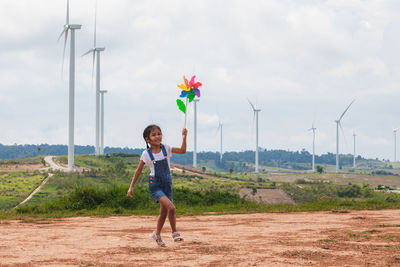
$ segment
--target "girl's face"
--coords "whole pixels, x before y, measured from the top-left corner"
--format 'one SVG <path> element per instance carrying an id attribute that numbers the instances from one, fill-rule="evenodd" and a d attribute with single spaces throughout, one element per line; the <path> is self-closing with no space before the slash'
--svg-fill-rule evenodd
<path id="1" fill-rule="evenodd" d="M 150 133 L 149 137 L 147 139 L 148 143 L 152 146 L 159 146 L 161 144 L 162 140 L 162 135 L 161 131 L 157 128 L 153 128 Z"/>

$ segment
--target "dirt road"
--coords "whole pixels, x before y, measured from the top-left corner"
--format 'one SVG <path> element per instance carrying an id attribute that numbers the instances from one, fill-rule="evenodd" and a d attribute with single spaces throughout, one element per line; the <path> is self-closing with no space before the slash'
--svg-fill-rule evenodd
<path id="1" fill-rule="evenodd" d="M 147 235 L 153 230 L 156 217 L 142 216 L 95 218 L 86 217 L 70 218 L 49 222 L 38 222 L 0 221 L 0 266 L 170 266 L 400 266 L 400 210 L 384 210 L 382 211 L 352 211 L 348 213 L 323 212 L 305 213 L 286 213 L 180 217 L 178 221 L 178 226 L 186 241 L 181 244 L 174 244 L 168 234 L 170 229 L 168 224 L 164 229 L 163 237 L 167 244 L 167 248 L 157 248 Z"/>

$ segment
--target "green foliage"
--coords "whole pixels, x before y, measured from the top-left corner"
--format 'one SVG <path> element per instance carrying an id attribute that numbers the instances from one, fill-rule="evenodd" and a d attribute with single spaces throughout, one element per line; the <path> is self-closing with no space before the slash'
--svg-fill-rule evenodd
<path id="1" fill-rule="evenodd" d="M 376 195 L 373 190 L 367 185 L 360 186 L 351 184 L 347 185 L 341 185 L 326 183 L 319 181 L 308 182 L 303 179 L 298 179 L 297 183 L 302 185 L 298 186 L 290 183 L 284 183 L 280 186 L 285 192 L 292 196 L 296 203 L 310 203 L 327 199 L 344 198 L 370 198 Z"/>
<path id="2" fill-rule="evenodd" d="M 129 186 L 122 186 L 110 188 L 82 187 L 76 186 L 73 191 L 66 196 L 52 202 L 36 205 L 28 205 L 17 209 L 17 213 L 46 213 L 58 210 L 90 210 L 100 208 L 120 208 L 130 210 L 142 210 L 157 209 L 158 206 L 151 197 L 147 187 L 135 187 L 133 199 L 125 197 Z M 221 192 L 213 190 L 204 192 L 194 191 L 187 189 L 174 189 L 173 192 L 175 205 L 183 207 L 196 206 L 208 206 L 220 204 L 243 204 L 247 202 L 237 195 L 226 192 Z"/>
<path id="3" fill-rule="evenodd" d="M 322 173 L 324 172 L 324 168 L 322 166 L 318 165 L 316 167 L 316 171 L 321 174 Z"/>
<path id="4" fill-rule="evenodd" d="M 39 164 L 43 162 L 44 161 L 44 157 L 42 156 L 38 156 L 34 157 L 25 158 L 9 159 L 0 159 L 0 166 L 3 165 L 23 164 Z"/>
<path id="5" fill-rule="evenodd" d="M 376 175 L 390 175 L 397 176 L 399 175 L 392 172 L 381 170 L 374 170 L 376 171 L 372 171 L 371 174 Z"/>
<path id="6" fill-rule="evenodd" d="M 0 209 L 8 209 L 15 206 L 26 198 L 47 176 L 47 174 L 42 174 L 37 171 L 18 171 L 14 172 L 0 172 Z"/>

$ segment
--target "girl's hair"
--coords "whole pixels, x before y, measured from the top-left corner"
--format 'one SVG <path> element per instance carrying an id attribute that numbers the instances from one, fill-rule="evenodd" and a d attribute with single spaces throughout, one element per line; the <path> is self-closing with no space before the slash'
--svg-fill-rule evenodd
<path id="1" fill-rule="evenodd" d="M 147 150 L 148 149 L 150 148 L 148 142 L 147 144 L 146 138 L 150 138 L 150 134 L 153 129 L 155 128 L 158 129 L 162 134 L 161 128 L 157 125 L 153 124 L 148 126 L 144 129 L 143 133 L 143 137 L 146 143 Z"/>

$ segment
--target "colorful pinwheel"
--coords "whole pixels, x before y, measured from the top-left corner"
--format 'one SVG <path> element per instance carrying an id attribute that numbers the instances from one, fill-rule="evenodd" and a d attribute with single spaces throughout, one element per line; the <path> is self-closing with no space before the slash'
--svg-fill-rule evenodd
<path id="1" fill-rule="evenodd" d="M 195 97 L 200 97 L 200 91 L 198 88 L 203 84 L 199 82 L 195 82 L 195 77 L 197 76 L 193 76 L 189 82 L 184 75 L 184 84 L 176 85 L 179 87 L 178 88 L 182 89 L 181 93 L 179 97 L 182 98 L 186 98 L 186 105 L 181 99 L 177 99 L 176 101 L 179 108 L 185 115 L 186 113 L 187 101 L 192 102 Z"/>

